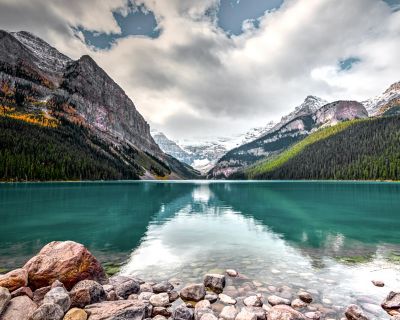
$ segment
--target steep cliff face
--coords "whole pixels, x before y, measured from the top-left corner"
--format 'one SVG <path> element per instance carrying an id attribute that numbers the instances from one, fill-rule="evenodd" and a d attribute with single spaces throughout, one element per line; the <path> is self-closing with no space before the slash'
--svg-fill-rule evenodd
<path id="1" fill-rule="evenodd" d="M 179 167 L 175 160 L 163 153 L 150 134 L 150 127 L 120 86 L 115 83 L 96 63 L 92 58 L 86 55 L 75 61 L 62 54 L 41 39 L 27 32 L 21 32 L 11 33 L 0 30 L 0 105 L 5 105 L 3 116 L 25 120 L 34 118 L 36 122 L 48 124 L 50 120 L 54 126 L 67 122 L 84 127 L 91 132 L 91 136 L 102 141 L 101 145 L 108 149 L 103 151 L 109 156 L 117 158 L 128 166 L 133 166 L 136 173 L 148 176 L 171 176 L 185 178 L 186 166 L 181 167 L 178 176 L 171 171 L 172 167 Z M 188 170 L 188 175 L 193 179 L 193 172 Z"/>
<path id="2" fill-rule="evenodd" d="M 320 106 L 325 100 L 309 96 L 305 100 L 295 111 L 286 116 L 273 128 L 265 135 L 249 143 L 243 145 L 230 151 L 220 159 L 216 165 L 208 174 L 208 178 L 226 178 L 245 167 L 252 165 L 258 161 L 270 158 L 278 154 L 292 145 L 308 136 L 309 134 L 322 127 L 331 126 L 343 121 L 357 119 L 367 118 L 368 114 L 363 105 L 354 101 L 338 101 Z"/>

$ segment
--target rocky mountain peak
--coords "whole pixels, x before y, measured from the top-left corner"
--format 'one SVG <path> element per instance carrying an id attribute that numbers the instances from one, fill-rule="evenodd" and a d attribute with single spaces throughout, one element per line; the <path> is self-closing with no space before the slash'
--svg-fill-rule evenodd
<path id="1" fill-rule="evenodd" d="M 400 93 L 400 80 L 399 82 L 393 83 L 384 93 L 384 94 L 399 93 Z"/>

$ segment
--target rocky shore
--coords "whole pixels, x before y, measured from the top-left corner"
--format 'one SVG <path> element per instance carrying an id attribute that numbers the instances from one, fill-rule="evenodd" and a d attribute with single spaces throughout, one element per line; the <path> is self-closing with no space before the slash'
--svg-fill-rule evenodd
<path id="1" fill-rule="evenodd" d="M 290 320 L 364 320 L 372 319 L 359 305 L 349 305 L 341 317 L 332 317 L 328 307 L 316 302 L 312 292 L 301 290 L 295 293 L 288 287 L 275 288 L 271 286 L 264 292 L 237 289 L 229 283 L 235 280 L 245 283 L 250 280 L 235 270 L 229 269 L 222 274 L 207 274 L 196 284 L 183 284 L 178 278 L 160 282 L 146 281 L 138 278 L 116 275 L 108 278 L 100 262 L 82 245 L 71 241 L 49 243 L 22 267 L 0 276 L 0 320 L 149 320 Z M 380 306 L 388 313 L 387 319 L 400 320 L 400 292 L 390 292 Z M 374 281 L 374 286 L 383 287 L 385 283 Z"/>

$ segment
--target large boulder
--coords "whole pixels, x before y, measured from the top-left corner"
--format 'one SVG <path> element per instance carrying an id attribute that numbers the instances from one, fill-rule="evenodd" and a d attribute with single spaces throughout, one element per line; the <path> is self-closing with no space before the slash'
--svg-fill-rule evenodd
<path id="1" fill-rule="evenodd" d="M 70 292 L 71 302 L 71 306 L 74 307 L 82 308 L 88 305 L 104 301 L 107 299 L 107 296 L 104 289 L 102 285 L 93 280 L 82 280 L 75 285 Z"/>
<path id="2" fill-rule="evenodd" d="M 52 289 L 44 296 L 43 303 L 44 304 L 51 304 L 53 303 L 58 305 L 62 308 L 63 312 L 64 312 L 68 311 L 71 305 L 71 300 L 69 295 L 65 288 L 61 287 L 56 287 Z"/>
<path id="3" fill-rule="evenodd" d="M 38 254 L 27 262 L 24 267 L 28 272 L 29 284 L 31 288 L 35 289 L 51 285 L 56 280 L 61 281 L 69 291 L 78 281 L 88 279 L 95 280 L 102 283 L 106 280 L 106 275 L 101 265 L 93 255 L 81 244 L 71 241 L 60 242 L 56 240 L 44 246 Z"/>
<path id="4" fill-rule="evenodd" d="M 365 315 L 363 311 L 359 306 L 353 304 L 351 305 L 350 305 L 346 308 L 345 315 L 348 320 L 368 320 L 368 317 Z"/>
<path id="5" fill-rule="evenodd" d="M 397 292 L 391 291 L 382 303 L 382 305 L 381 303 L 382 308 L 389 310 L 387 309 L 399 309 L 400 307 L 400 292 Z"/>
<path id="6" fill-rule="evenodd" d="M 8 289 L 3 287 L 0 287 L 0 315 L 6 308 L 11 299 L 11 295 Z"/>
<path id="7" fill-rule="evenodd" d="M 132 294 L 138 294 L 140 290 L 140 284 L 136 280 L 129 277 L 121 276 L 115 276 L 109 279 L 110 283 L 110 284 L 114 286 L 114 290 L 118 296 L 124 299 L 126 299 Z"/>
<path id="8" fill-rule="evenodd" d="M 26 319 L 30 319 L 30 318 L 37 308 L 37 306 L 29 297 L 25 296 L 19 296 L 12 299 L 9 303 L 6 309 L 1 316 L 1 320 L 15 320 L 19 319 L 23 320 Z"/>
<path id="9" fill-rule="evenodd" d="M 31 320 L 62 320 L 64 315 L 64 312 L 61 306 L 57 304 L 53 303 L 43 303 L 39 308 L 35 310 L 31 317 Z"/>
<path id="10" fill-rule="evenodd" d="M 28 282 L 28 274 L 26 270 L 24 269 L 17 269 L 12 271 L 11 271 L 3 275 L 0 275 L 0 287 L 8 288 L 10 292 L 11 292 L 21 287 L 23 287 L 27 286 Z"/>
<path id="11" fill-rule="evenodd" d="M 141 320 L 145 319 L 148 312 L 147 304 L 142 301 L 136 300 L 120 300 L 118 301 L 106 301 L 99 303 L 93 304 L 85 307 L 85 311 L 89 314 L 88 320 L 105 320 L 103 319 L 112 320 Z"/>
<path id="12" fill-rule="evenodd" d="M 223 290 L 225 286 L 226 280 L 225 282 L 225 277 L 224 275 L 216 274 L 206 274 L 204 278 L 204 286 L 208 288 L 217 293 L 222 293 Z"/>
<path id="13" fill-rule="evenodd" d="M 203 300 L 206 294 L 205 288 L 203 284 L 190 284 L 181 289 L 180 294 L 180 295 L 183 300 L 192 301 L 198 301 Z"/>
<path id="14" fill-rule="evenodd" d="M 273 307 L 268 311 L 267 320 L 306 320 L 305 316 L 301 313 L 286 305 L 277 305 Z"/>

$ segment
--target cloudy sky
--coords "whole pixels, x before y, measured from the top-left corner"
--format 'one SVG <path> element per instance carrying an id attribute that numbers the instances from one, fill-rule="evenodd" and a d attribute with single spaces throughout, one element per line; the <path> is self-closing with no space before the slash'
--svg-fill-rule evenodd
<path id="1" fill-rule="evenodd" d="M 150 124 L 175 139 L 220 136 L 244 132 L 251 127 L 263 125 L 270 120 L 277 120 L 296 106 L 310 93 L 329 100 L 342 99 L 362 100 L 381 93 L 392 83 L 400 80 L 400 0 L 145 0 L 0 0 L 0 28 L 12 31 L 24 30 L 33 32 L 75 60 L 84 54 L 90 54 L 127 93 Z"/>

